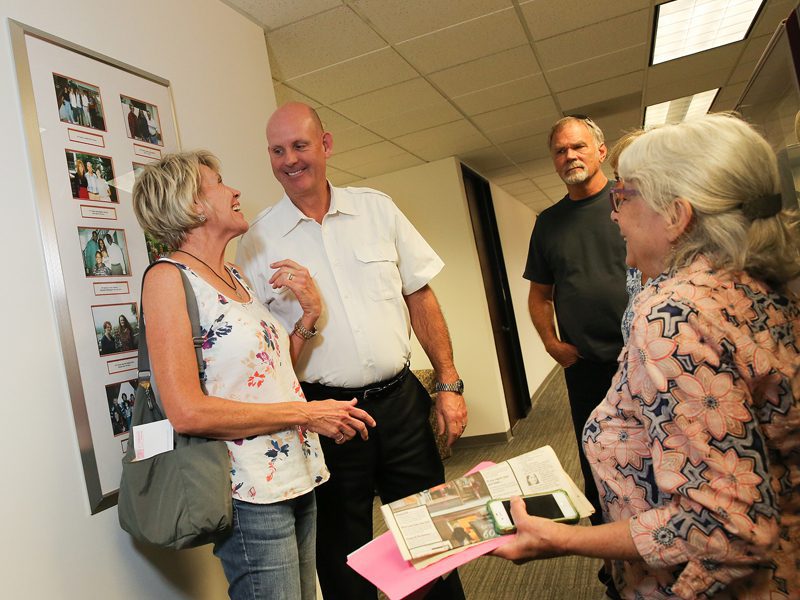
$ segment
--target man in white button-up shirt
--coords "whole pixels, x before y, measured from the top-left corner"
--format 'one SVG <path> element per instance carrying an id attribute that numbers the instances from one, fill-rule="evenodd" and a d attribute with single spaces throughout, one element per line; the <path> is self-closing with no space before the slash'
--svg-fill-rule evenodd
<path id="1" fill-rule="evenodd" d="M 295 367 L 308 400 L 358 398 L 358 405 L 373 416 L 378 424 L 366 442 L 348 431 L 322 445 L 332 478 L 318 489 L 317 568 L 325 600 L 376 598 L 375 588 L 346 566 L 346 555 L 372 539 L 372 500 L 376 489 L 385 503 L 443 482 L 444 472 L 428 421 L 431 400 L 420 384 L 408 371 L 411 327 L 434 367 L 438 382 L 436 409 L 439 429 L 452 445 L 468 424 L 462 383 L 454 366 L 450 338 L 439 304 L 428 284 L 444 264 L 387 195 L 368 188 L 335 188 L 326 179 L 326 161 L 331 155 L 333 138 L 325 132 L 316 112 L 305 104 L 291 103 L 279 108 L 268 121 L 267 132 L 272 171 L 287 193 L 277 204 L 258 215 L 240 242 L 237 258 L 260 298 L 289 331 L 308 340 Z M 323 312 L 312 331 L 296 322 L 303 310 L 284 281 L 311 274 L 324 300 Z M 428 598 L 460 598 L 464 596 L 456 573 L 437 583 Z"/>

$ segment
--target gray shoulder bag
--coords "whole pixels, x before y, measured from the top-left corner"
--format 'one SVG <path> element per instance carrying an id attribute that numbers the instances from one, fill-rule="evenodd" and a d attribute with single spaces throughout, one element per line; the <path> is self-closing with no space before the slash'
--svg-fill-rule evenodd
<path id="1" fill-rule="evenodd" d="M 118 514 L 121 527 L 137 540 L 163 547 L 178 549 L 193 547 L 213 542 L 229 531 L 232 525 L 232 505 L 230 475 L 231 463 L 225 442 L 175 433 L 175 449 L 140 461 L 135 460 L 133 427 L 166 419 L 150 369 L 145 326 L 144 307 L 140 302 L 138 361 L 138 383 L 135 395 L 130 436 L 126 453 L 122 461 L 122 473 L 119 491 Z M 197 360 L 201 388 L 205 394 L 205 364 L 202 357 L 202 342 L 196 297 L 184 269 L 179 268 L 183 282 Z"/>

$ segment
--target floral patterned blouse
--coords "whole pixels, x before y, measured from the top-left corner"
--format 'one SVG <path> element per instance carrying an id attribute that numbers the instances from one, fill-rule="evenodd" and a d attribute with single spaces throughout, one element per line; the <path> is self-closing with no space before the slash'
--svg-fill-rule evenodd
<path id="1" fill-rule="evenodd" d="M 251 296 L 250 302 L 242 303 L 224 296 L 185 265 L 169 260 L 187 272 L 197 299 L 203 340 L 203 357 L 206 363 L 207 394 L 237 401 L 258 403 L 307 402 L 294 372 L 289 352 L 289 335 L 263 304 L 253 300 L 255 296 L 234 268 L 229 269 Z M 232 497 L 240 500 L 260 504 L 272 503 L 303 495 L 329 478 L 317 434 L 301 427 L 226 442 L 231 460 Z"/>
<path id="2" fill-rule="evenodd" d="M 637 296 L 629 344 L 621 351 L 618 370 L 606 397 L 591 415 L 584 429 L 584 447 L 599 489 L 606 521 L 630 520 L 630 533 L 643 561 L 617 561 L 614 570 L 616 584 L 624 598 L 800 598 L 799 552 L 800 531 L 800 355 L 798 348 L 800 313 L 797 304 L 744 274 L 736 276 L 713 270 L 703 257 L 673 275 L 656 278 Z"/>

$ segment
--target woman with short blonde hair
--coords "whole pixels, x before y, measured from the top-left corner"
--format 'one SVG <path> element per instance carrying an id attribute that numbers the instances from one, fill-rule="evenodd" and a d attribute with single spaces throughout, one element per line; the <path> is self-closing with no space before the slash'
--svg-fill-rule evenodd
<path id="1" fill-rule="evenodd" d="M 184 434 L 225 440 L 232 460 L 231 483 L 234 516 L 232 533 L 215 541 L 214 552 L 221 560 L 229 585 L 229 595 L 233 600 L 277 597 L 301 600 L 315 599 L 315 488 L 329 478 L 317 435 L 326 435 L 341 445 L 357 435 L 367 439 L 367 426 L 375 426 L 374 420 L 351 401 L 327 400 L 307 403 L 291 365 L 312 336 L 321 310 L 321 300 L 307 269 L 290 260 L 277 262 L 270 282 L 277 288 L 297 297 L 303 312 L 293 331 L 289 333 L 254 296 L 236 267 L 223 260 L 228 243 L 249 229 L 240 209 L 239 191 L 223 183 L 218 159 L 207 151 L 172 154 L 144 168 L 133 185 L 134 210 L 145 232 L 174 249 L 170 257 L 160 259 L 146 272 L 142 286 L 142 318 L 146 320 L 146 343 L 164 410 L 175 430 Z M 201 391 L 182 278 L 176 267 L 185 271 L 196 297 L 203 340 L 207 396 Z"/>

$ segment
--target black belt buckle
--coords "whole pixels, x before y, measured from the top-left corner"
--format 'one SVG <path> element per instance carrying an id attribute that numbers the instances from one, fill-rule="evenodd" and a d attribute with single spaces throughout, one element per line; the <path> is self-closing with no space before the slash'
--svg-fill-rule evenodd
<path id="1" fill-rule="evenodd" d="M 381 386 L 364 389 L 362 396 L 362 400 L 366 400 L 369 395 L 376 396 L 393 388 L 403 380 L 409 371 L 409 363 L 407 362 L 404 367 L 394 379 L 390 380 Z"/>

